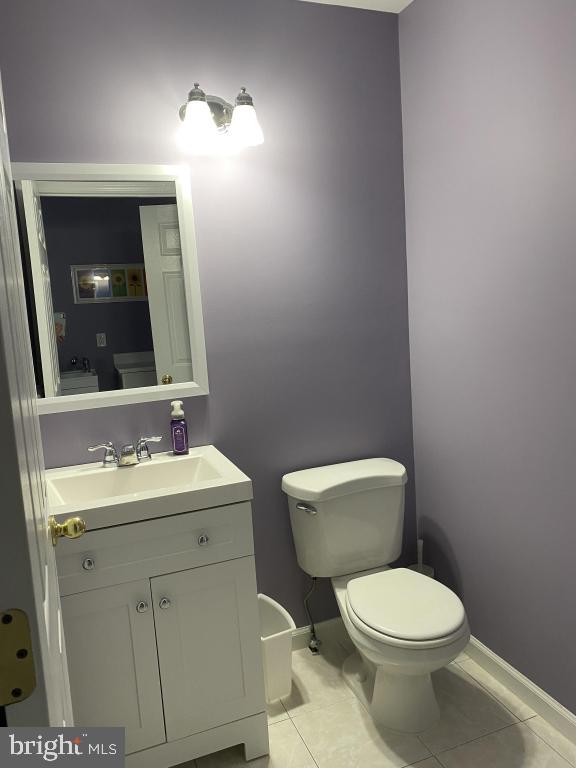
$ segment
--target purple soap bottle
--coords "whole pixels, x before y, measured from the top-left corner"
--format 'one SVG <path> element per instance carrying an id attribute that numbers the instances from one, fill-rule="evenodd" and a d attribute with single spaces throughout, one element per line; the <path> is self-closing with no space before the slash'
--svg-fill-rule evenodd
<path id="1" fill-rule="evenodd" d="M 177 400 L 170 403 L 172 407 L 171 420 L 171 434 L 173 451 L 174 455 L 185 455 L 189 453 L 187 429 L 187 425 L 185 420 L 182 401 Z"/>

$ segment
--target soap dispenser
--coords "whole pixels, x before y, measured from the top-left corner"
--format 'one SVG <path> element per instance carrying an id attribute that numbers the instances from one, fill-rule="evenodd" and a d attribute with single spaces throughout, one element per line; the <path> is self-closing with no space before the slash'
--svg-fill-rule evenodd
<path id="1" fill-rule="evenodd" d="M 170 403 L 172 407 L 171 420 L 171 434 L 173 451 L 174 455 L 185 455 L 189 453 L 187 427 L 183 409 L 183 401 L 176 400 Z"/>

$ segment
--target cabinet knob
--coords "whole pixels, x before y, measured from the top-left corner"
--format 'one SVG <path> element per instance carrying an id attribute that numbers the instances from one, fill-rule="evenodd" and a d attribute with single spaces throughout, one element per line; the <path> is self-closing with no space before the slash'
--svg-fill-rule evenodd
<path id="1" fill-rule="evenodd" d="M 94 559 L 90 557 L 86 557 L 82 562 L 82 566 L 84 570 L 93 570 L 95 567 L 95 561 Z"/>
<path id="2" fill-rule="evenodd" d="M 169 608 L 171 604 L 171 603 L 170 599 L 164 597 L 160 599 L 159 604 L 160 609 L 165 610 Z"/>
<path id="3" fill-rule="evenodd" d="M 201 547 L 208 544 L 210 540 L 208 535 L 207 534 L 203 534 L 198 537 L 198 543 Z"/>
<path id="4" fill-rule="evenodd" d="M 141 601 L 137 603 L 136 609 L 138 613 L 144 613 L 148 611 L 149 607 L 148 603 L 145 601 Z"/>

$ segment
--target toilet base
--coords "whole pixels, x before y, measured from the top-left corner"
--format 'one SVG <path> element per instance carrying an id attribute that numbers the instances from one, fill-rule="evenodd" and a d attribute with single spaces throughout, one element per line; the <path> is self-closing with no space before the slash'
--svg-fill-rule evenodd
<path id="1" fill-rule="evenodd" d="M 375 722 L 389 728 L 406 733 L 416 733 L 424 731 L 436 723 L 441 717 L 430 674 L 418 675 L 400 675 L 387 673 L 383 667 L 378 667 L 376 673 L 373 695 L 370 710 Z"/>
<path id="2" fill-rule="evenodd" d="M 375 677 L 375 670 L 369 669 L 370 662 L 365 662 L 356 650 L 351 655 L 346 658 L 343 664 L 342 669 L 343 678 L 349 688 L 350 688 L 366 709 L 370 710 Z"/>
<path id="3" fill-rule="evenodd" d="M 344 680 L 364 706 L 369 710 L 375 723 L 402 733 L 418 733 L 426 730 L 439 720 L 440 714 L 430 674 L 418 675 L 402 675 L 392 674 L 364 659 L 355 651 L 344 662 L 342 669 Z"/>

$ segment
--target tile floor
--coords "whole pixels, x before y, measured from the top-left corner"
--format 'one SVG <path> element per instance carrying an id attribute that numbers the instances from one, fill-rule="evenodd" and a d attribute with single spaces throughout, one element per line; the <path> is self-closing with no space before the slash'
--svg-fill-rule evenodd
<path id="1" fill-rule="evenodd" d="M 322 655 L 314 656 L 306 649 L 293 652 L 293 690 L 288 698 L 269 708 L 270 755 L 245 764 L 241 746 L 198 759 L 182 768 L 237 768 L 248 765 L 252 768 L 401 768 L 408 765 L 423 768 L 563 768 L 576 767 L 576 747 L 535 714 L 529 707 L 464 654 L 447 668 L 434 674 L 435 686 L 441 710 L 441 720 L 436 726 L 417 736 L 399 734 L 375 726 L 369 715 L 342 680 L 340 666 L 348 651 L 346 640 L 322 645 Z"/>

